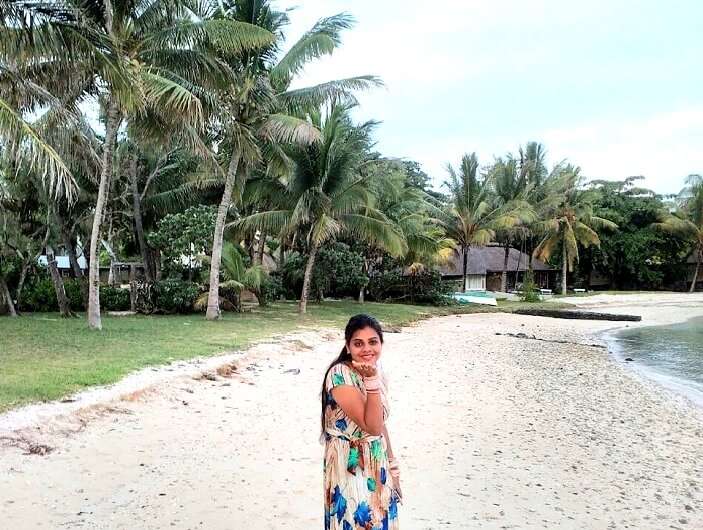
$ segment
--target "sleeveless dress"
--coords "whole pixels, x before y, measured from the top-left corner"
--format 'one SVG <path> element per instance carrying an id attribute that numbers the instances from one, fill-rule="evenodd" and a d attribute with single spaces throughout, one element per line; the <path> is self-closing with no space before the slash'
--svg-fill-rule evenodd
<path id="1" fill-rule="evenodd" d="M 388 470 L 387 442 L 383 435 L 373 436 L 361 430 L 344 412 L 334 400 L 331 393 L 332 388 L 342 385 L 354 386 L 359 389 L 365 398 L 366 393 L 361 376 L 349 365 L 341 363 L 331 369 L 325 381 L 328 403 L 325 412 L 324 503 L 324 530 L 399 530 L 398 509 L 398 497 L 392 489 L 392 479 Z M 388 415 L 387 388 L 383 383 L 381 395 L 385 419 Z"/>

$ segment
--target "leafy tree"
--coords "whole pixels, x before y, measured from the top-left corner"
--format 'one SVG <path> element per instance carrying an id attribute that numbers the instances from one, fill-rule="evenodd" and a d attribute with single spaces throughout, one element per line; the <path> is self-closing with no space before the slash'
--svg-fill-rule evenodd
<path id="1" fill-rule="evenodd" d="M 542 238 L 534 252 L 535 256 L 546 261 L 550 259 L 557 249 L 561 248 L 562 270 L 562 294 L 566 294 L 568 271 L 573 270 L 574 263 L 579 261 L 579 245 L 586 247 L 600 245 L 600 239 L 596 230 L 602 229 L 613 230 L 617 228 L 617 224 L 609 220 L 593 214 L 593 194 L 581 188 L 582 180 L 579 168 L 567 164 L 558 166 L 552 172 L 544 184 L 549 196 L 549 202 L 540 213 L 541 219 L 536 225 L 536 233 Z"/>
<path id="2" fill-rule="evenodd" d="M 211 253 L 212 234 L 215 222 L 215 211 L 213 207 L 200 205 L 191 207 L 180 213 L 166 215 L 157 224 L 157 230 L 148 235 L 149 244 L 161 251 L 168 271 L 182 271 L 184 258 L 188 259 L 188 270 L 192 272 L 192 262 L 194 258 L 199 260 Z"/>
<path id="3" fill-rule="evenodd" d="M 321 141 L 291 150 L 291 157 L 295 162 L 295 168 L 287 183 L 271 180 L 262 182 L 262 186 L 278 189 L 278 209 L 254 213 L 235 223 L 234 228 L 250 232 L 257 229 L 280 234 L 283 239 L 294 233 L 300 233 L 307 246 L 308 253 L 299 307 L 299 313 L 305 313 L 317 253 L 323 244 L 345 235 L 366 241 L 399 256 L 405 251 L 403 240 L 381 212 L 372 207 L 372 197 L 365 179 L 359 175 L 359 167 L 363 162 L 370 142 L 371 122 L 358 126 L 352 123 L 347 105 L 333 105 L 327 113 L 315 112 L 310 115 L 311 123 L 321 131 Z"/>
<path id="4" fill-rule="evenodd" d="M 504 259 L 501 280 L 501 291 L 507 292 L 507 271 L 510 249 L 519 238 L 524 238 L 527 233 L 526 223 L 536 220 L 532 208 L 527 200 L 532 187 L 529 181 L 528 172 L 519 170 L 518 161 L 509 154 L 505 160 L 498 158 L 490 169 L 491 178 L 493 182 L 496 202 L 506 207 L 519 206 L 523 209 L 523 223 L 497 231 L 496 237 L 504 246 Z"/>
<path id="5" fill-rule="evenodd" d="M 497 203 L 492 195 L 493 177 L 489 174 L 481 178 L 478 174 L 479 165 L 476 153 L 463 155 L 460 167 L 456 170 L 449 164 L 447 168 L 450 178 L 445 184 L 451 192 L 451 202 L 438 220 L 448 237 L 455 241 L 457 248 L 463 255 L 463 277 L 462 292 L 466 292 L 468 279 L 467 273 L 469 252 L 472 247 L 486 245 L 496 237 L 496 231 L 515 227 L 529 212 L 528 205 L 518 202 L 502 205 Z"/>
<path id="6" fill-rule="evenodd" d="M 644 177 L 635 176 L 621 181 L 592 181 L 589 185 L 593 190 L 593 211 L 597 216 L 609 219 L 619 225 L 619 230 L 612 232 L 604 231 L 599 234 L 600 247 L 592 247 L 580 254 L 579 275 L 585 278 L 587 283 L 593 269 L 609 278 L 616 289 L 659 289 L 676 273 L 682 258 L 683 240 L 669 237 L 652 227 L 652 223 L 657 221 L 663 205 L 661 198 L 649 190 L 638 187 L 636 183 Z"/>
<path id="7" fill-rule="evenodd" d="M 203 51 L 215 47 L 232 52 L 242 52 L 265 44 L 273 38 L 269 33 L 252 25 L 235 21 L 211 20 L 202 17 L 201 8 L 208 7 L 209 2 L 189 2 L 185 0 L 114 0 L 110 2 L 85 2 L 78 0 L 67 0 L 62 2 L 21 2 L 18 8 L 4 11 L 5 21 L 1 48 L 5 64 L 11 64 L 24 84 L 42 89 L 17 93 L 20 108 L 26 113 L 39 111 L 49 102 L 51 107 L 42 118 L 47 125 L 78 114 L 78 104 L 87 98 L 99 100 L 103 109 L 105 126 L 98 191 L 94 212 L 90 246 L 88 323 L 91 328 L 101 329 L 99 296 L 98 247 L 104 210 L 114 168 L 113 158 L 119 129 L 125 117 L 141 112 L 161 117 L 162 122 L 174 124 L 184 121 L 197 127 L 203 123 L 202 91 L 197 86 L 211 75 L 222 76 L 229 71 Z M 47 97 L 36 97 L 39 91 Z"/>
<path id="8" fill-rule="evenodd" d="M 686 186 L 679 195 L 679 210 L 673 213 L 661 213 L 660 221 L 654 224 L 656 228 L 662 231 L 685 239 L 690 243 L 696 260 L 696 264 L 689 292 L 694 292 L 703 260 L 703 176 L 695 174 L 687 177 Z"/>
<path id="9" fill-rule="evenodd" d="M 224 0 L 214 16 L 228 19 L 251 22 L 277 37 L 267 45 L 252 53 L 221 58 L 234 70 L 243 74 L 236 82 L 229 85 L 218 95 L 225 112 L 218 114 L 218 124 L 222 141 L 218 146 L 226 154 L 227 169 L 222 171 L 225 183 L 219 206 L 214 233 L 208 304 L 206 318 L 213 320 L 219 318 L 219 272 L 222 244 L 228 211 L 233 199 L 236 205 L 241 205 L 241 198 L 246 183 L 256 168 L 264 163 L 268 172 L 290 171 L 291 162 L 283 148 L 287 145 L 305 145 L 319 140 L 319 131 L 304 117 L 306 110 L 334 101 L 353 98 L 350 92 L 379 84 L 375 77 L 367 76 L 331 81 L 311 87 L 291 89 L 291 84 L 307 63 L 325 55 L 330 55 L 341 43 L 341 31 L 350 27 L 353 19 L 344 14 L 321 19 L 284 54 L 280 55 L 284 27 L 288 22 L 287 14 L 273 9 L 267 0 Z"/>

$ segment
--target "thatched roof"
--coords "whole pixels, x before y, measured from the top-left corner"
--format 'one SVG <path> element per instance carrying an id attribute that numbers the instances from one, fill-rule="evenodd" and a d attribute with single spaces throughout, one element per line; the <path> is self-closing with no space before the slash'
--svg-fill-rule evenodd
<path id="1" fill-rule="evenodd" d="M 470 249 L 468 262 L 468 274 L 481 275 L 494 272 L 502 272 L 505 256 L 504 247 L 498 246 L 487 246 L 485 247 L 473 247 Z M 508 260 L 508 265 L 507 270 L 512 272 L 516 271 L 526 271 L 529 263 L 529 255 L 514 248 L 510 248 Z M 463 254 L 460 252 L 454 256 L 450 262 L 438 268 L 443 276 L 461 276 L 463 273 Z M 543 261 L 533 258 L 532 265 L 534 271 L 546 271 L 555 270 L 544 263 Z"/>

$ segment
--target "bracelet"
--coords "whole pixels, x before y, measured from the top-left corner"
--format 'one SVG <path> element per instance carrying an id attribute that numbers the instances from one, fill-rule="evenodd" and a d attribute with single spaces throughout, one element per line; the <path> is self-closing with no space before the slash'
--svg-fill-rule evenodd
<path id="1" fill-rule="evenodd" d="M 363 381 L 365 388 L 367 392 L 380 391 L 381 387 L 381 379 L 377 376 L 368 378 L 364 378 Z"/>

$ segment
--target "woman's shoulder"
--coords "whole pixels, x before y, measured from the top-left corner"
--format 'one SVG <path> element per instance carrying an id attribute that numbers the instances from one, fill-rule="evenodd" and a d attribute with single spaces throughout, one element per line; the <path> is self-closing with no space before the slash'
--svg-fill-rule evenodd
<path id="1" fill-rule="evenodd" d="M 361 386 L 361 378 L 356 370 L 347 362 L 342 362 L 333 366 L 329 371 L 326 382 L 326 386 L 330 389 L 338 386 L 345 385 L 359 387 Z"/>

